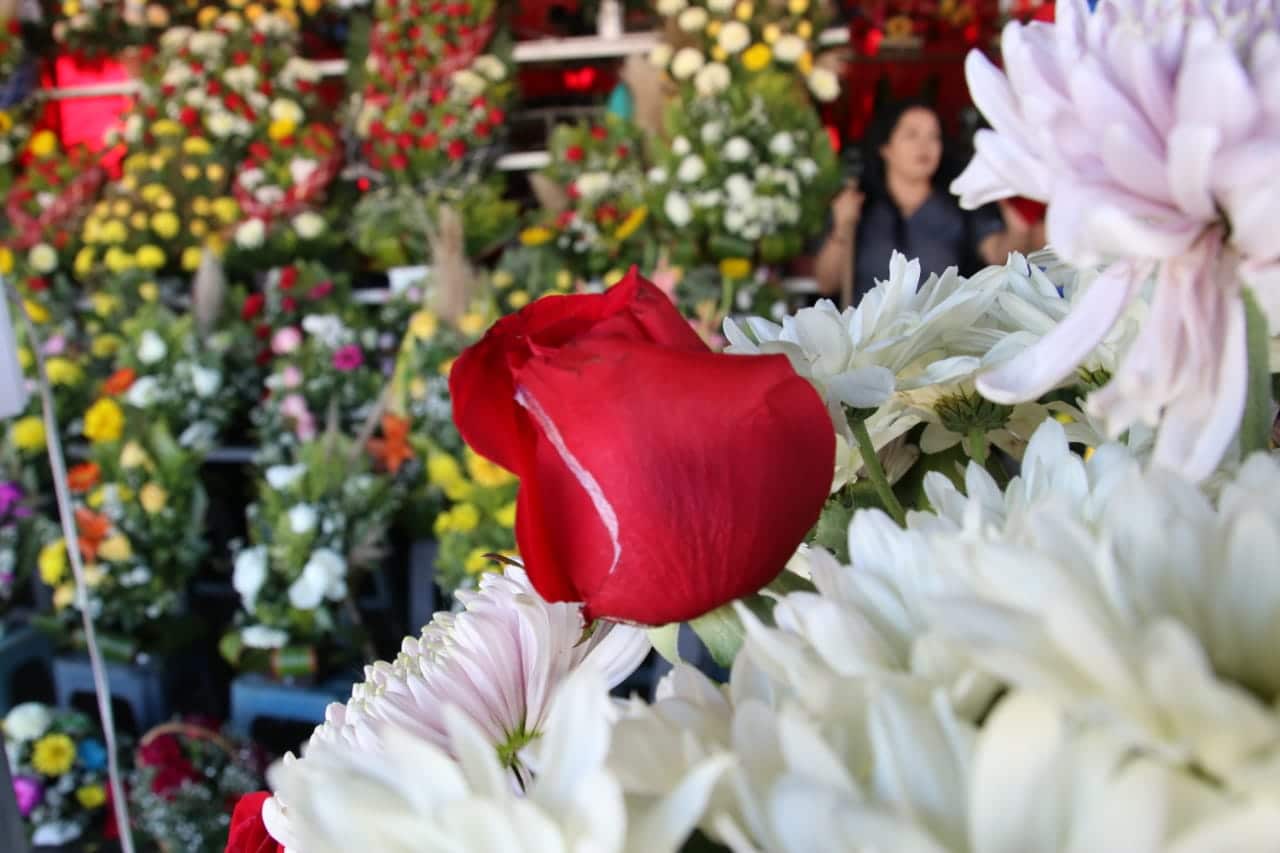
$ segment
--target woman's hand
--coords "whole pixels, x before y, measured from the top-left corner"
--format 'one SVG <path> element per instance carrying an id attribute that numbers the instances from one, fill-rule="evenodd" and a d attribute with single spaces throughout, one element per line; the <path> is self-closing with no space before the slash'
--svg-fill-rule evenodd
<path id="1" fill-rule="evenodd" d="M 834 225 L 834 229 L 838 234 L 851 235 L 855 229 L 860 219 L 862 207 L 865 200 L 865 194 L 859 191 L 855 185 L 850 185 L 840 192 L 833 201 L 832 210 Z"/>

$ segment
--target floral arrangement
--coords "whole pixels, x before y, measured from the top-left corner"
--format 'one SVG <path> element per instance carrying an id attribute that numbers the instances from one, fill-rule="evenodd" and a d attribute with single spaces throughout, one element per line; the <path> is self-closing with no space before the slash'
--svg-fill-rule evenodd
<path id="1" fill-rule="evenodd" d="M 237 738 L 208 721 L 193 719 L 164 724 L 145 734 L 136 751 L 135 767 L 130 779 L 130 803 L 139 831 L 163 850 L 181 850 L 196 853 L 220 853 L 224 848 L 231 818 L 231 808 L 238 798 L 261 787 L 266 761 L 259 747 Z"/>
<path id="2" fill-rule="evenodd" d="M 463 444 L 453 423 L 448 387 L 449 370 L 457 356 L 476 339 L 487 325 L 485 317 L 477 313 L 467 313 L 456 323 L 449 323 L 429 308 L 424 307 L 413 313 L 407 323 L 407 329 L 392 376 L 388 410 L 409 421 L 414 439 L 424 439 L 426 446 L 451 454 L 461 453 Z"/>
<path id="3" fill-rule="evenodd" d="M 518 229 L 520 204 L 505 197 L 505 178 L 498 173 L 483 177 L 473 174 L 425 193 L 408 185 L 379 187 L 363 194 L 352 211 L 351 239 L 356 248 L 368 257 L 379 270 L 420 263 L 431 258 L 431 238 L 438 228 L 441 208 L 450 207 L 461 215 L 466 255 L 480 257 L 502 247 Z"/>
<path id="4" fill-rule="evenodd" d="M 273 121 L 266 141 L 256 141 L 250 144 L 248 157 L 237 173 L 231 189 L 244 216 L 234 233 L 235 256 L 242 264 L 255 268 L 300 255 L 315 258 L 336 250 L 340 236 L 323 212 L 323 205 L 328 188 L 343 164 L 343 152 L 336 131 L 328 125 L 314 123 L 298 126 L 287 116 Z"/>
<path id="5" fill-rule="evenodd" d="M 363 76 L 367 86 L 366 99 L 371 95 L 403 95 L 427 90 L 454 72 L 464 69 L 485 50 L 494 33 L 497 4 L 492 0 L 468 0 L 420 2 L 409 0 L 378 0 L 374 5 L 374 22 L 368 38 L 368 50 Z"/>
<path id="6" fill-rule="evenodd" d="M 20 581 L 19 574 L 20 567 L 26 565 L 26 554 L 23 547 L 23 528 L 32 515 L 29 496 L 19 480 L 0 479 L 0 610 L 11 600 Z"/>
<path id="7" fill-rule="evenodd" d="M 113 390 L 109 379 L 103 394 L 84 414 L 84 433 L 91 443 L 91 460 L 74 465 L 67 475 L 75 498 L 79 553 L 84 561 L 90 601 L 99 628 L 98 639 L 106 654 L 129 661 L 139 652 L 176 648 L 188 633 L 182 628 L 185 584 L 199 566 L 205 550 L 203 528 L 207 500 L 197 475 L 204 455 L 179 447 L 162 421 L 148 424 L 127 419 L 124 407 L 110 394 Z M 75 586 L 71 575 L 66 541 L 60 537 L 45 544 L 37 562 L 42 582 L 53 589 L 54 623 L 74 642 L 78 642 Z"/>
<path id="8" fill-rule="evenodd" d="M 815 98 L 821 101 L 834 101 L 840 93 L 839 79 L 831 69 L 815 64 L 816 40 L 827 20 L 827 4 L 808 0 L 789 0 L 785 2 L 757 2 L 753 0 L 658 0 L 655 10 L 667 19 L 667 38 L 650 53 L 650 60 L 681 84 L 682 88 L 703 97 L 718 98 L 738 82 L 763 73 L 777 72 L 800 75 Z"/>
<path id="9" fill-rule="evenodd" d="M 466 448 L 462 454 L 455 455 L 436 450 L 427 457 L 428 482 L 446 497 L 451 505 L 437 515 L 432 529 L 439 544 L 435 565 L 435 581 L 449 595 L 457 590 L 474 588 L 480 574 L 501 569 L 499 559 L 516 557 L 514 531 L 516 508 L 515 500 L 518 481 L 510 473 Z"/>
<path id="10" fill-rule="evenodd" d="M 549 231 L 543 230 L 531 232 L 526 229 L 521 232 L 520 242 L 505 248 L 490 279 L 493 299 L 499 314 L 503 315 L 522 309 L 532 301 L 548 293 L 569 293 L 583 284 L 575 273 L 575 268 L 556 248 Z"/>
<path id="11" fill-rule="evenodd" d="M 51 130 L 41 130 L 30 137 L 24 155 L 26 162 L 23 172 L 10 189 L 5 204 L 8 226 L 5 242 L 13 251 L 27 253 L 32 271 L 38 275 L 48 275 L 62 267 L 65 258 L 74 253 L 73 240 L 78 222 L 95 198 L 104 176 L 93 154 L 83 145 L 64 150 Z"/>
<path id="12" fill-rule="evenodd" d="M 87 841 L 103 830 L 108 817 L 106 772 L 107 752 L 88 717 L 82 713 L 51 708 L 42 704 L 30 702 L 15 706 L 4 718 L 4 733 L 10 770 L 19 812 L 33 845 L 56 847 L 78 841 Z"/>
<path id="13" fill-rule="evenodd" d="M 74 266 L 77 278 L 109 282 L 134 269 L 150 277 L 193 273 L 198 267 L 205 247 L 218 252 L 225 246 L 230 228 L 241 216 L 240 206 L 228 191 L 228 173 L 209 139 L 191 132 L 175 121 L 163 118 L 150 127 L 141 143 L 142 150 L 124 159 L 122 180 L 113 183 L 85 221 L 80 237 L 84 245 L 75 257 Z"/>
<path id="14" fill-rule="evenodd" d="M 20 67 L 26 57 L 25 47 L 22 36 L 22 27 L 20 18 L 15 14 L 0 18 L 0 81 L 8 81 Z"/>
<path id="15" fill-rule="evenodd" d="M 138 44 L 142 34 L 128 13 L 129 3 L 124 0 L 45 0 L 45 18 L 53 22 L 51 30 L 54 41 L 68 52 L 90 62 L 108 56 L 121 48 Z"/>
<path id="16" fill-rule="evenodd" d="M 230 664 L 238 669 L 269 672 L 277 676 L 312 676 L 322 667 L 343 665 L 360 644 L 360 627 L 342 606 L 357 587 L 360 573 L 375 566 L 383 555 L 386 531 L 400 503 L 395 479 L 376 473 L 367 449 L 331 430 L 296 447 L 292 463 L 266 466 L 257 500 L 248 511 L 251 542 L 235 553 L 233 583 L 243 605 L 234 628 L 224 635 L 219 648 Z"/>
<path id="17" fill-rule="evenodd" d="M 31 128 L 24 109 L 19 105 L 0 108 L 0 196 L 7 197 L 20 171 L 19 164 L 19 153 L 25 149 Z"/>

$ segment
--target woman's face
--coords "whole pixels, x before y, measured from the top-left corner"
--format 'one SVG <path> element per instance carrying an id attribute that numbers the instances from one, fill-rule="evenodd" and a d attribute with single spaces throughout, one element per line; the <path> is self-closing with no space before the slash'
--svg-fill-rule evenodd
<path id="1" fill-rule="evenodd" d="M 881 147 L 880 152 L 885 164 L 886 173 L 908 180 L 931 180 L 939 167 L 942 150 L 941 128 L 936 115 L 931 110 L 921 107 L 913 107 L 902 114 L 894 128 L 887 143 Z"/>

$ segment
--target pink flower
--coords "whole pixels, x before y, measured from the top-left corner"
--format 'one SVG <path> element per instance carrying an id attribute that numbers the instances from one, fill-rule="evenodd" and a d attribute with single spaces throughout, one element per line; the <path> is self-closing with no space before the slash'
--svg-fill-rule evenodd
<path id="1" fill-rule="evenodd" d="M 315 436 L 316 432 L 315 420 L 308 407 L 304 398 L 298 394 L 289 394 L 281 401 L 280 410 L 285 417 L 293 421 L 294 430 L 297 437 L 303 441 L 309 440 Z"/>
<path id="2" fill-rule="evenodd" d="M 301 386 L 303 379 L 302 371 L 296 365 L 287 365 L 281 373 L 281 386 L 287 389 L 295 389 Z"/>
<path id="3" fill-rule="evenodd" d="M 1154 461 L 1198 479 L 1214 471 L 1237 431 L 1246 401 L 1247 363 L 1242 286 L 1249 285 L 1269 318 L 1273 333 L 1280 330 L 1280 198 L 1273 176 L 1280 160 L 1280 34 L 1271 4 L 1201 0 L 1172 3 L 1102 0 L 1091 16 L 1083 0 L 1060 0 L 1055 24 L 1007 25 L 1002 38 L 1004 74 L 975 51 L 967 59 L 966 72 L 974 101 L 993 126 L 975 138 L 976 157 L 951 187 L 968 207 L 1015 195 L 1048 202 L 1047 237 L 1059 255 L 1077 265 L 1109 264 L 1069 316 L 1023 355 L 978 379 L 979 390 L 1003 404 L 1036 398 L 1065 378 L 1092 351 L 1154 274 L 1149 315 L 1111 382 L 1088 402 L 1116 436 L 1135 423 L 1160 424 Z"/>
<path id="4" fill-rule="evenodd" d="M 289 326 L 279 329 L 273 336 L 271 344 L 273 352 L 279 355 L 289 354 L 296 350 L 302 343 L 302 333 L 296 327 Z"/>
<path id="5" fill-rule="evenodd" d="M 315 300 L 323 299 L 332 293 L 334 289 L 334 285 L 332 281 L 327 280 L 317 284 L 310 289 L 308 293 L 308 298 Z"/>
<path id="6" fill-rule="evenodd" d="M 341 347 L 334 353 L 332 362 L 334 367 L 339 371 L 348 372 L 357 368 L 363 363 L 363 353 L 359 346 L 352 344 Z"/>
<path id="7" fill-rule="evenodd" d="M 48 356 L 59 356 L 66 352 L 67 346 L 66 337 L 60 334 L 56 334 L 49 337 L 45 342 L 42 348 L 44 354 Z"/>

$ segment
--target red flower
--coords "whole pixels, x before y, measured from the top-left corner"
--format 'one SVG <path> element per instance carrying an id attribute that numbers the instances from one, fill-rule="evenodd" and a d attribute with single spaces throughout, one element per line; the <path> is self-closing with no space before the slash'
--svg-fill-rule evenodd
<path id="1" fill-rule="evenodd" d="M 418 141 L 418 147 L 427 150 L 434 149 L 438 143 L 438 135 L 433 132 L 429 132 L 422 135 Z"/>
<path id="2" fill-rule="evenodd" d="M 460 160 L 467 152 L 467 148 L 465 143 L 461 140 L 455 139 L 448 146 L 447 151 L 448 157 L 453 160 Z"/>
<path id="3" fill-rule="evenodd" d="M 282 311 L 283 310 L 291 313 L 297 310 L 297 301 L 291 297 L 284 297 L 281 302 Z"/>
<path id="4" fill-rule="evenodd" d="M 426 126 L 427 120 L 426 114 L 420 111 L 415 111 L 410 116 L 409 121 L 414 127 L 421 128 Z"/>
<path id="5" fill-rule="evenodd" d="M 101 392 L 108 396 L 117 396 L 128 391 L 134 383 L 137 375 L 135 369 L 124 367 L 117 370 L 103 382 Z"/>
<path id="6" fill-rule="evenodd" d="M 608 133 L 606 129 L 602 126 L 597 125 L 592 127 L 590 131 L 591 135 L 595 140 L 600 141 L 607 139 Z"/>
<path id="7" fill-rule="evenodd" d="M 573 200 L 580 198 L 580 191 L 575 182 L 571 182 L 567 187 L 566 192 L 570 199 Z"/>
<path id="8" fill-rule="evenodd" d="M 505 120 L 505 113 L 500 109 L 494 108 L 489 111 L 488 118 L 489 123 L 495 126 L 501 126 Z"/>
<path id="9" fill-rule="evenodd" d="M 45 292 L 49 287 L 48 281 L 42 277 L 36 276 L 28 279 L 27 284 L 27 289 L 34 293 Z"/>
<path id="10" fill-rule="evenodd" d="M 182 124 L 189 128 L 196 128 L 201 122 L 200 112 L 193 107 L 187 106 L 182 108 L 179 115 L 179 119 Z"/>
<path id="11" fill-rule="evenodd" d="M 431 91 L 430 96 L 431 104 L 437 105 L 443 102 L 447 97 L 447 90 L 437 87 Z"/>
<path id="12" fill-rule="evenodd" d="M 255 338 L 259 340 L 266 340 L 271 336 L 272 332 L 271 326 L 266 324 L 259 324 L 254 330 Z"/>
<path id="13" fill-rule="evenodd" d="M 293 266 L 287 266 L 282 269 L 279 276 L 278 286 L 282 290 L 286 291 L 290 290 L 294 287 L 297 280 L 298 272 L 297 268 Z"/>
<path id="14" fill-rule="evenodd" d="M 570 225 L 576 217 L 576 212 L 572 210 L 565 210 L 560 213 L 557 218 L 557 227 L 563 229 Z"/>
<path id="15" fill-rule="evenodd" d="M 565 153 L 566 159 L 570 162 L 576 163 L 582 161 L 584 157 L 584 151 L 582 147 L 575 145 L 568 147 Z"/>
<path id="16" fill-rule="evenodd" d="M 333 281 L 327 280 L 317 284 L 310 289 L 307 295 L 310 300 L 320 300 L 330 295 L 334 289 Z"/>
<path id="17" fill-rule="evenodd" d="M 401 171 L 407 169 L 408 165 L 408 158 L 402 152 L 397 152 L 389 157 L 389 164 L 392 169 L 396 171 Z"/>
<path id="18" fill-rule="evenodd" d="M 233 814 L 225 853 L 282 853 L 284 848 L 269 835 L 262 819 L 262 810 L 264 802 L 271 797 L 270 792 L 262 791 L 246 795 L 237 803 Z"/>
<path id="19" fill-rule="evenodd" d="M 604 294 L 567 296 L 537 301 L 494 325 L 482 340 L 462 353 L 449 375 L 455 421 L 465 440 L 480 454 L 520 475 L 515 536 L 535 588 L 549 601 L 583 601 L 588 618 L 606 617 L 653 625 L 691 619 L 760 588 L 775 578 L 821 513 L 833 477 L 835 436 L 827 409 L 810 383 L 798 376 L 785 356 L 742 357 L 711 353 L 661 291 L 634 272 Z"/>
<path id="20" fill-rule="evenodd" d="M 267 162 L 271 157 L 271 148 L 266 144 L 260 141 L 249 144 L 249 152 L 252 157 L 261 162 Z"/>
<path id="21" fill-rule="evenodd" d="M 625 145 L 619 145 L 616 149 L 616 156 L 621 159 L 626 159 L 630 153 L 629 148 Z"/>
<path id="22" fill-rule="evenodd" d="M 456 125 L 458 121 L 457 115 L 447 114 L 442 117 L 442 123 L 445 128 L 450 128 Z"/>
<path id="23" fill-rule="evenodd" d="M 474 129 L 476 136 L 482 139 L 488 138 L 491 132 L 491 127 L 484 121 L 477 123 Z"/>
<path id="24" fill-rule="evenodd" d="M 265 303 L 265 296 L 260 293 L 253 293 L 246 297 L 242 306 L 241 316 L 244 321 L 248 321 L 254 318 L 263 310 Z"/>

